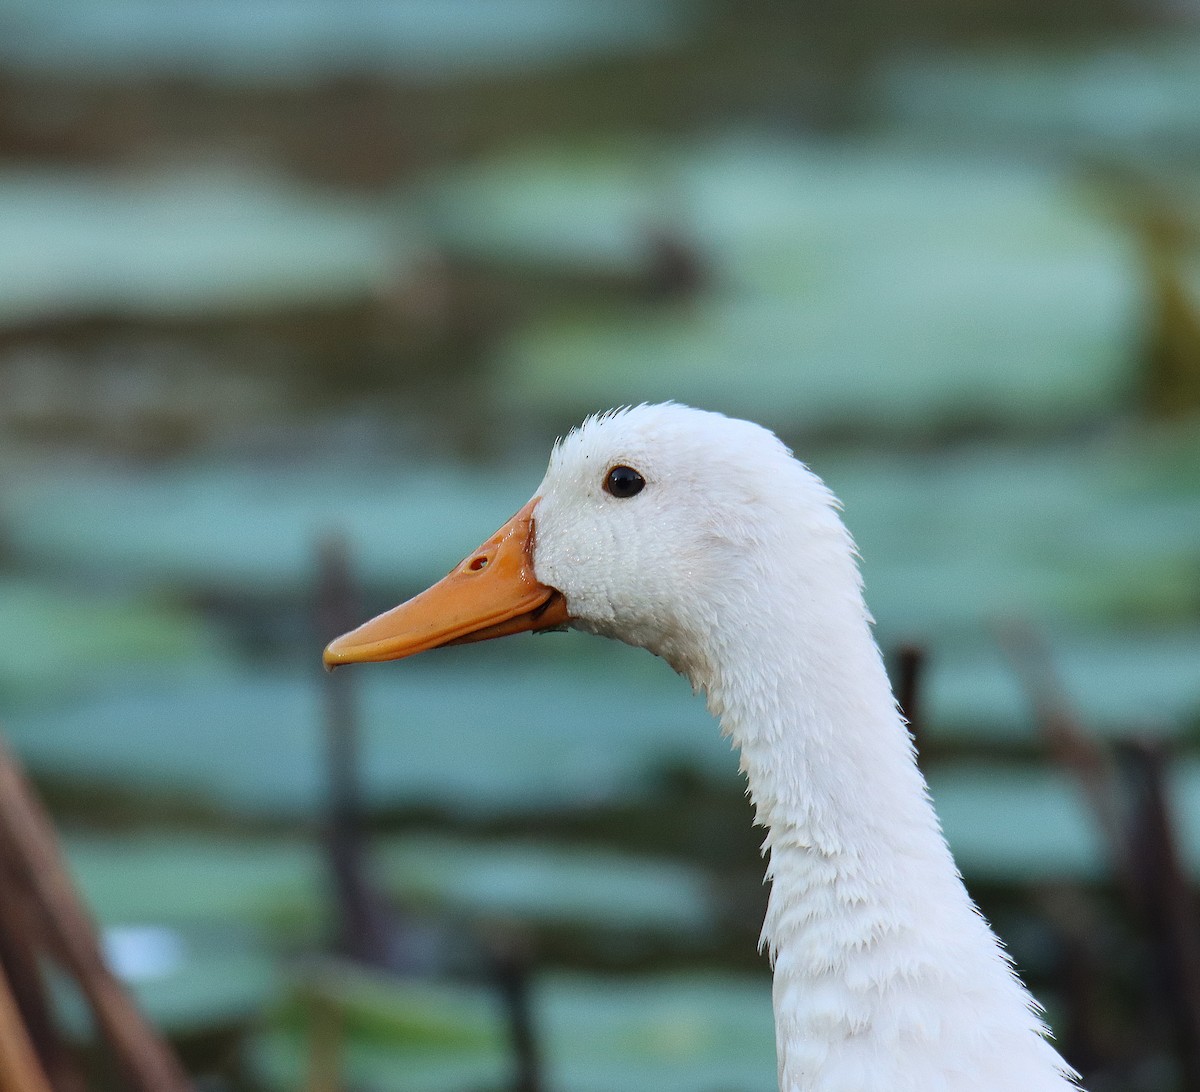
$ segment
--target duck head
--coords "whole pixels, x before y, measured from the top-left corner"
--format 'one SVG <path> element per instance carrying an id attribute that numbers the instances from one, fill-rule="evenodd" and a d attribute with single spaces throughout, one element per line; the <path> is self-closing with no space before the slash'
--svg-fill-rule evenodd
<path id="1" fill-rule="evenodd" d="M 785 487 L 801 474 L 818 525 L 830 510 L 828 493 L 773 434 L 754 424 L 674 404 L 623 409 L 589 419 L 557 444 L 537 494 L 507 523 L 432 588 L 330 643 L 324 654 L 326 666 L 396 659 L 441 646 L 569 625 L 650 649 L 697 682 L 712 651 L 712 634 L 745 628 L 761 605 L 763 590 L 793 561 L 787 542 L 777 541 L 781 523 L 794 524 L 796 491 Z M 787 503 L 786 520 L 778 519 L 781 487 Z"/>

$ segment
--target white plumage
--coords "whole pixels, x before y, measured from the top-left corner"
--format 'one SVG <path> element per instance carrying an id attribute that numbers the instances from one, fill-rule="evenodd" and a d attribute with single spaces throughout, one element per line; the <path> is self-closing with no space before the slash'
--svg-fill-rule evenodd
<path id="1" fill-rule="evenodd" d="M 651 650 L 688 677 L 738 748 L 759 824 L 764 825 L 772 886 L 761 939 L 774 965 L 774 1003 L 781 1092 L 1068 1092 L 1076 1076 L 1049 1044 L 1038 1011 L 961 882 L 938 823 L 871 631 L 854 549 L 829 490 L 769 432 L 750 423 L 671 404 L 630 408 L 590 419 L 558 444 L 536 497 L 435 587 L 331 643 L 324 655 L 328 665 L 401 658 L 432 648 L 566 623 Z"/>
<path id="2" fill-rule="evenodd" d="M 738 747 L 759 823 L 765 827 L 772 887 L 761 940 L 772 957 L 780 1088 L 786 1092 L 1066 1092 L 1076 1076 L 1047 1041 L 1036 1004 L 1016 977 L 998 941 L 969 898 L 945 843 L 872 635 L 852 542 L 829 490 L 768 431 L 747 422 L 670 404 L 632 408 L 592 418 L 556 445 L 534 509 L 536 578 L 563 595 L 574 626 L 650 649 L 688 677 Z M 647 484 L 636 496 L 617 498 L 604 490 L 605 475 L 614 464 L 636 468 Z"/>

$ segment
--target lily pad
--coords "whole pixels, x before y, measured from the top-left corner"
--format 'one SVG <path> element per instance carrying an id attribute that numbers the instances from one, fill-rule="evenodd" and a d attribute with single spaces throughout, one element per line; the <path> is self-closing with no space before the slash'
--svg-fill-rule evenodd
<path id="1" fill-rule="evenodd" d="M 810 461 L 846 503 L 846 519 L 863 552 L 869 604 L 885 631 L 958 632 L 1005 614 L 1092 623 L 1184 623 L 1200 609 L 1195 576 L 1200 558 L 1194 527 L 1200 524 L 1200 478 L 1186 468 L 1200 463 L 1195 436 L 1167 434 L 1024 449 L 982 445 L 929 454 L 848 457 L 817 453 Z M 285 468 L 206 460 L 141 474 L 114 467 L 31 467 L 0 499 L 0 516 L 17 560 L 103 578 L 110 585 L 261 599 L 312 594 L 315 543 L 334 529 L 346 533 L 363 580 L 379 595 L 398 601 L 444 573 L 529 498 L 542 477 L 541 453 L 490 469 L 381 463 L 369 471 L 332 460 Z"/>
<path id="2" fill-rule="evenodd" d="M 1019 616 L 1054 623 L 1183 625 L 1195 618 L 1199 607 L 1195 577 L 1200 555 L 1194 528 L 1200 524 L 1200 485 L 1181 466 L 1200 462 L 1195 436 L 1184 433 L 1159 437 L 1128 438 L 1020 450 L 984 445 L 926 455 L 819 459 L 814 465 L 845 503 L 845 518 L 863 554 L 868 603 L 885 630 L 948 635 L 979 628 L 980 623 Z"/>
<path id="3" fill-rule="evenodd" d="M 540 1004 L 542 1022 L 546 1028 L 552 1078 L 558 1087 L 593 1092 L 614 1088 L 661 1090 L 774 1089 L 776 1085 L 774 1031 L 769 981 L 765 974 L 760 978 L 696 974 L 643 979 L 602 981 L 563 977 L 549 979 Z"/>
<path id="4" fill-rule="evenodd" d="M 493 393 L 500 405 L 559 421 L 601 406 L 672 398 L 763 420 L 793 432 L 801 428 L 927 431 L 967 420 L 1028 429 L 1093 416 L 1115 408 L 1127 385 L 1127 363 L 1138 320 L 1130 249 L 1087 205 L 1061 170 L 1012 161 L 918 153 L 885 143 L 798 144 L 736 138 L 699 146 L 613 154 L 610 163 L 553 162 L 545 153 L 486 167 L 481 176 L 457 182 L 463 206 L 507 209 L 475 231 L 479 253 L 525 262 L 536 249 L 550 266 L 579 265 L 589 244 L 601 269 L 637 254 L 636 239 L 663 228 L 675 233 L 708 270 L 708 288 L 683 305 L 614 314 L 583 311 L 538 320 L 518 331 L 498 355 Z M 469 210 L 455 220 L 454 246 L 469 249 L 475 216 Z M 533 232 L 524 227 L 543 213 L 550 218 Z"/>
<path id="5" fill-rule="evenodd" d="M 759 978 L 712 975 L 688 975 L 603 980 L 560 975 L 538 975 L 533 984 L 537 1026 L 545 1044 L 548 1083 L 571 1092 L 624 1088 L 636 1092 L 693 1092 L 697 1089 L 775 1089 L 774 1029 L 768 977 Z M 375 1035 L 347 1040 L 343 1066 L 349 1081 L 390 1087 L 402 1072 L 406 1088 L 432 1092 L 505 1083 L 511 1066 L 500 1012 L 489 992 L 430 984 L 374 981 L 361 983 L 356 998 L 345 997 L 360 1022 L 365 1003 L 391 1012 L 409 996 L 408 1011 L 460 1014 L 452 1021 L 460 1027 L 477 1028 L 482 1017 L 489 1017 L 490 1037 L 469 1048 L 459 1043 L 438 1052 L 425 1042 L 411 1043 L 411 1021 L 398 1028 L 390 1045 Z M 280 1029 L 259 1038 L 250 1056 L 256 1070 L 272 1088 L 293 1088 L 302 1077 L 307 1045 L 297 1034 Z"/>
<path id="6" fill-rule="evenodd" d="M 561 663 L 467 649 L 442 653 L 408 669 L 362 672 L 361 702 L 364 716 L 363 769 L 366 796 L 370 807 L 435 806 L 471 813 L 502 808 L 561 808 L 635 798 L 663 767 L 682 761 L 734 773 L 737 763 L 701 705 L 684 684 L 643 653 L 612 644 L 589 656 L 590 668 L 563 673 Z M 298 818 L 316 815 L 325 797 L 324 748 L 318 721 L 320 675 L 315 667 L 310 677 L 269 672 L 234 674 L 217 684 L 186 679 L 132 692 L 119 687 L 59 709 L 14 710 L 5 733 L 32 771 L 115 788 L 178 792 L 182 803 L 201 799 L 241 813 Z"/>
<path id="7" fill-rule="evenodd" d="M 215 635 L 197 618 L 178 607 L 121 594 L 109 594 L 95 588 L 0 578 L 0 622 L 8 638 L 0 659 L 0 694 L 9 702 L 45 698 L 60 700 L 64 694 L 85 689 L 113 671 L 145 673 L 164 668 L 176 670 L 186 665 L 202 671 L 221 661 L 220 645 Z"/>
<path id="8" fill-rule="evenodd" d="M 650 255 L 647 231 L 659 219 L 656 186 L 661 180 L 652 164 L 620 159 L 601 151 L 565 153 L 557 150 L 530 153 L 523 157 L 500 159 L 447 177 L 430 187 L 424 203 L 442 245 L 453 254 L 500 268 L 540 268 L 591 276 L 608 274 L 635 277 L 644 273 Z"/>
<path id="9" fill-rule="evenodd" d="M 535 842 L 487 844 L 471 844 L 443 837 L 408 836 L 386 842 L 377 856 L 378 872 L 393 892 L 408 902 L 433 902 L 478 916 L 514 918 L 524 921 L 563 922 L 607 928 L 703 932 L 715 925 L 714 909 L 706 877 L 696 868 L 665 860 L 634 859 L 619 854 L 592 849 L 555 847 Z"/>
<path id="10" fill-rule="evenodd" d="M 1148 730 L 1177 736 L 1200 722 L 1200 630 L 1194 629 L 1157 632 L 1064 633 L 1060 631 L 1038 636 L 1050 660 L 1045 665 L 1062 688 L 1061 698 L 1074 712 L 1087 732 L 1100 737 L 1120 737 Z M 1002 652 L 997 640 L 964 647 L 951 642 L 933 645 L 925 701 L 932 738 L 1039 741 L 1032 701 L 1015 669 Z"/>
<path id="11" fill-rule="evenodd" d="M 101 936 L 111 968 L 120 977 L 149 1021 L 165 1033 L 193 1035 L 213 1030 L 233 1028 L 254 1020 L 280 995 L 282 987 L 277 958 L 263 936 L 253 932 L 220 926 L 205 930 L 176 928 L 149 921 L 107 928 Z M 63 1020 L 79 1038 L 86 1038 L 92 1030 L 91 1016 L 81 995 L 64 980 L 58 980 L 56 991 Z"/>
<path id="12" fill-rule="evenodd" d="M 404 77 L 420 82 L 456 79 L 488 73 L 524 72 L 527 68 L 660 45 L 679 34 L 686 6 L 661 0 L 441 0 L 433 6 L 417 0 L 368 0 L 349 9 L 330 3 L 179 3 L 166 6 L 135 0 L 98 5 L 78 0 L 56 13 L 37 3 L 15 3 L 0 12 L 0 55 L 8 66 L 30 71 L 69 69 L 95 77 L 182 76 L 250 86 L 302 83 L 355 74 Z"/>
<path id="13" fill-rule="evenodd" d="M 568 923 L 582 928 L 703 932 L 714 924 L 714 909 L 706 875 L 694 866 L 589 848 L 548 845 L 528 840 L 477 842 L 447 835 L 407 834 L 372 839 L 372 878 L 397 899 L 432 911 L 481 918 L 509 918 L 534 923 Z M 177 832 L 121 835 L 71 834 L 65 843 L 72 871 L 85 899 L 101 923 L 119 930 L 140 922 L 178 931 L 232 927 L 269 932 L 276 948 L 317 941 L 327 913 L 328 878 L 321 848 L 312 840 L 220 837 Z"/>
<path id="14" fill-rule="evenodd" d="M 886 115 L 909 132 L 925 132 L 963 144 L 988 144 L 1008 140 L 1027 148 L 1031 140 L 1057 155 L 1100 151 L 1110 159 L 1115 149 L 1172 151 L 1200 135 L 1200 122 L 1193 107 L 1200 94 L 1200 56 L 1196 40 L 1176 32 L 1166 36 L 1120 34 L 1119 39 L 1092 41 L 1080 48 L 1004 48 L 903 55 L 885 63 L 877 87 Z"/>
<path id="15" fill-rule="evenodd" d="M 515 639 L 515 647 L 451 649 L 405 665 L 358 669 L 364 728 L 361 759 L 367 804 L 373 809 L 433 807 L 468 815 L 496 811 L 567 810 L 636 800 L 653 791 L 664 768 L 693 768 L 735 785 L 737 762 L 699 697 L 646 653 L 582 635 L 534 639 Z M 152 687 L 113 687 L 61 705 L 12 709 L 5 729 L 12 744 L 34 773 L 126 793 L 178 794 L 182 810 L 198 802 L 240 814 L 298 819 L 318 814 L 325 796 L 324 752 L 319 721 L 320 677 L 266 671 L 200 678 L 162 678 Z M 1050 647 L 1086 724 L 1105 734 L 1158 724 L 1177 731 L 1200 710 L 1195 654 L 1198 638 L 1195 629 L 1141 637 L 1052 636 Z M 992 644 L 951 640 L 933 645 L 925 716 L 934 737 L 1028 744 L 1036 742 L 1032 710 L 1017 681 Z"/>
<path id="16" fill-rule="evenodd" d="M 168 833 L 109 835 L 71 833 L 64 843 L 72 872 L 88 905 L 101 923 L 115 928 L 138 923 L 153 923 L 177 930 L 202 930 L 217 927 L 269 930 L 277 936 L 301 929 L 310 937 L 315 936 L 326 896 L 325 878 L 317 848 L 310 842 L 281 838 L 266 840 L 196 835 L 177 831 Z"/>
<path id="17" fill-rule="evenodd" d="M 961 871 L 969 878 L 1018 884 L 1047 879 L 1103 880 L 1110 875 L 1101 833 L 1078 788 L 1059 769 L 965 762 L 936 769 L 930 776 L 931 789 L 942 825 Z"/>
<path id="18" fill-rule="evenodd" d="M 259 938 L 226 930 L 207 933 L 180 933 L 181 962 L 177 966 L 159 975 L 135 978 L 129 982 L 139 1006 L 156 1026 L 168 1032 L 194 1032 L 207 1026 L 226 1026 L 255 1018 L 279 993 L 281 987 L 277 960 Z"/>
<path id="19" fill-rule="evenodd" d="M 965 876 L 1009 883 L 1069 878 L 1105 881 L 1111 877 L 1111 866 L 1098 823 L 1089 811 L 1079 785 L 1059 769 L 989 763 L 963 763 L 935 771 L 930 778 L 932 793 L 948 839 Z M 1195 876 L 1200 875 L 1200 762 L 1192 755 L 1172 764 L 1167 787 L 1168 808 L 1174 822 L 1177 844 L 1186 868 Z"/>
<path id="20" fill-rule="evenodd" d="M 314 588 L 317 544 L 332 532 L 345 534 L 353 545 L 356 569 L 373 585 L 412 589 L 443 574 L 526 501 L 541 478 L 542 466 L 522 465 L 521 472 L 471 471 L 451 466 L 423 467 L 417 475 L 407 465 L 381 466 L 372 472 L 328 462 L 264 469 L 243 464 L 200 461 L 146 474 L 115 467 L 31 469 L 0 499 L 0 512 L 11 548 L 21 561 L 104 575 L 108 582 L 195 592 L 244 590 L 258 597 L 274 595 L 309 596 Z"/>
<path id="21" fill-rule="evenodd" d="M 0 324 L 99 314 L 138 319 L 255 312 L 265 308 L 362 301 L 406 270 L 418 253 L 394 219 L 394 210 L 382 201 L 320 192 L 280 178 L 226 170 L 194 168 L 185 172 L 129 175 L 97 171 L 7 170 L 0 173 L 0 236 L 4 241 L 5 262 L 0 267 Z M 105 6 L 85 5 L 90 12 L 107 10 Z"/>

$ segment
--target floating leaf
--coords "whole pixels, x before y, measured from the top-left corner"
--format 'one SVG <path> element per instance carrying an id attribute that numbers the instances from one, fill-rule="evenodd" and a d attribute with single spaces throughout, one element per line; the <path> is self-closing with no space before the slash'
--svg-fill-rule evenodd
<path id="1" fill-rule="evenodd" d="M 0 659 L 0 694 L 11 701 L 50 697 L 60 701 L 63 693 L 94 685 L 104 674 L 120 670 L 146 673 L 164 668 L 177 670 L 185 664 L 203 671 L 221 662 L 219 646 L 214 634 L 198 619 L 178 607 L 81 586 L 66 586 L 9 578 L 0 580 L 0 624 L 9 638 Z"/>

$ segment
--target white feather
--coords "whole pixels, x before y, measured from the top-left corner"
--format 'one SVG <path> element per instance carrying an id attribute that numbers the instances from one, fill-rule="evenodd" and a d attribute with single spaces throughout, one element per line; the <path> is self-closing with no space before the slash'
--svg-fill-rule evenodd
<path id="1" fill-rule="evenodd" d="M 970 900 L 945 843 L 871 631 L 853 544 L 830 491 L 768 431 L 749 423 L 670 404 L 630 408 L 591 418 L 555 446 L 536 510 L 536 577 L 564 594 L 576 626 L 647 648 L 687 676 L 736 743 L 765 842 L 772 887 L 761 940 L 772 958 L 780 1088 L 784 1092 L 1058 1092 L 1075 1087 L 1075 1075 L 1048 1042 L 1038 1007 L 1017 978 L 1000 944 Z M 617 463 L 637 468 L 647 483 L 638 495 L 620 500 L 603 490 L 606 472 Z"/>

